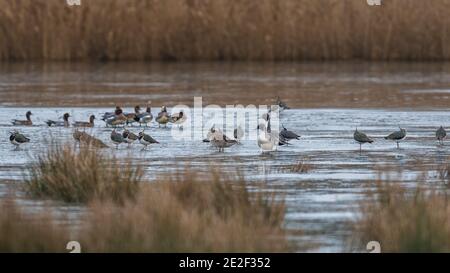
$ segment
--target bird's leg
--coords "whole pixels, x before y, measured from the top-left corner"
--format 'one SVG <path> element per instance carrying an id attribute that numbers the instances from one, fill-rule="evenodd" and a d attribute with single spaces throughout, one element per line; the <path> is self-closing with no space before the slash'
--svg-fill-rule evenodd
<path id="1" fill-rule="evenodd" d="M 360 142 L 360 156 L 362 152 L 362 144 Z"/>
<path id="2" fill-rule="evenodd" d="M 397 149 L 399 149 L 399 142 L 397 140 Z"/>

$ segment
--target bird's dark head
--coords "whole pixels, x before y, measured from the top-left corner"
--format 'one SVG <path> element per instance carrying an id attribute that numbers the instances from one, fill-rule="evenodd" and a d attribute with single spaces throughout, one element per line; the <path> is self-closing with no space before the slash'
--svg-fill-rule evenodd
<path id="1" fill-rule="evenodd" d="M 136 110 L 134 111 L 140 111 L 141 109 L 139 105 L 136 105 L 134 109 Z"/>
<path id="2" fill-rule="evenodd" d="M 89 119 L 89 120 L 91 123 L 94 122 L 95 118 L 96 120 L 95 115 L 91 115 Z"/>
<path id="3" fill-rule="evenodd" d="M 32 112 L 31 111 L 27 111 L 26 113 L 26 117 L 30 117 L 32 114 Z"/>
<path id="4" fill-rule="evenodd" d="M 67 121 L 70 116 L 69 113 L 65 113 L 63 116 L 63 119 Z"/>
<path id="5" fill-rule="evenodd" d="M 119 115 L 123 113 L 122 109 L 120 107 L 115 110 L 115 115 Z"/>
<path id="6" fill-rule="evenodd" d="M 129 136 L 129 131 L 128 130 L 124 130 L 122 134 L 123 137 L 126 138 Z"/>
<path id="7" fill-rule="evenodd" d="M 146 111 L 148 113 L 152 112 L 151 111 L 151 107 L 149 106 L 147 106 Z"/>

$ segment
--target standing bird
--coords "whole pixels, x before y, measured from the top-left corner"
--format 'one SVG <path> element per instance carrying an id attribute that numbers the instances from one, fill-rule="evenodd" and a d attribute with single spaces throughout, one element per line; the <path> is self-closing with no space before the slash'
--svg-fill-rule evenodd
<path id="1" fill-rule="evenodd" d="M 126 124 L 130 124 L 131 123 L 136 122 L 136 118 L 140 113 L 141 108 L 139 107 L 141 106 L 137 105 L 134 108 L 134 113 L 129 113 L 125 114 L 125 115 L 127 119 Z"/>
<path id="2" fill-rule="evenodd" d="M 362 151 L 362 145 L 366 143 L 373 143 L 374 141 L 368 137 L 365 133 L 361 132 L 360 133 L 356 127 L 356 129 L 354 133 L 354 140 L 359 143 L 360 147 L 360 154 Z"/>
<path id="3" fill-rule="evenodd" d="M 131 132 L 128 130 L 124 130 L 124 132 L 122 134 L 123 137 L 129 145 L 129 146 L 134 142 L 140 138 L 135 134 Z"/>
<path id="4" fill-rule="evenodd" d="M 186 120 L 187 118 L 183 111 L 178 112 L 180 113 L 174 114 L 170 117 L 170 122 L 171 122 L 178 125 L 178 129 L 179 128 L 183 128 L 182 125 Z M 181 124 L 181 127 L 180 126 Z"/>
<path id="5" fill-rule="evenodd" d="M 108 146 L 102 141 L 101 140 L 94 137 L 85 132 L 79 131 L 78 129 L 74 129 L 76 130 L 73 133 L 73 137 L 79 145 L 83 144 L 89 146 L 97 148 L 108 148 Z"/>
<path id="6" fill-rule="evenodd" d="M 153 116 L 151 112 L 151 107 L 149 106 L 145 109 L 147 110 L 143 113 L 141 113 L 135 117 L 135 121 L 139 123 L 139 124 L 141 127 L 143 123 L 146 127 L 153 119 Z"/>
<path id="7" fill-rule="evenodd" d="M 233 133 L 234 139 L 238 141 L 239 143 L 240 141 L 244 136 L 244 132 L 240 125 L 236 128 L 235 128 Z"/>
<path id="8" fill-rule="evenodd" d="M 167 112 L 166 106 L 162 106 L 161 109 L 161 111 L 158 115 L 155 120 L 158 122 L 159 126 L 159 128 L 162 123 L 166 128 L 167 123 L 170 121 L 170 117 L 168 113 Z"/>
<path id="9" fill-rule="evenodd" d="M 279 96 L 277 96 L 276 104 L 283 110 L 290 109 L 286 103 L 282 101 L 281 100 Z"/>
<path id="10" fill-rule="evenodd" d="M 444 126 L 440 126 L 440 127 L 436 132 L 436 137 L 440 144 L 443 145 L 443 141 L 446 137 L 446 130 L 442 127 Z"/>
<path id="11" fill-rule="evenodd" d="M 128 119 L 127 118 L 123 113 L 122 109 L 119 108 L 115 110 L 114 116 L 111 117 L 105 120 L 107 126 L 117 127 L 119 125 L 124 125 L 126 124 Z"/>
<path id="12" fill-rule="evenodd" d="M 111 133 L 110 138 L 115 145 L 116 145 L 116 149 L 118 149 L 119 145 L 123 143 L 128 143 L 126 139 L 124 138 L 122 134 L 118 133 L 114 130 Z"/>
<path id="13" fill-rule="evenodd" d="M 212 145 L 219 149 L 219 152 L 224 152 L 224 149 L 232 146 L 238 143 L 238 141 L 237 140 L 233 140 L 229 138 L 218 129 L 217 129 L 213 126 L 208 134 L 208 137 Z"/>
<path id="14" fill-rule="evenodd" d="M 26 120 L 19 120 L 15 119 L 11 121 L 13 125 L 20 126 L 20 125 L 25 126 L 31 126 L 33 124 L 31 120 L 31 115 L 32 115 L 31 111 L 27 111 L 26 114 Z"/>
<path id="15" fill-rule="evenodd" d="M 274 151 L 276 147 L 276 143 L 280 141 L 279 140 L 277 141 L 273 139 L 271 134 L 267 132 L 266 124 L 262 123 L 257 126 L 258 132 L 257 143 L 260 148 L 261 153 L 267 152 Z"/>
<path id="16" fill-rule="evenodd" d="M 115 110 L 112 112 L 105 112 L 102 116 L 101 120 L 105 121 L 110 118 L 113 118 L 115 115 L 116 111 L 121 110 L 121 107 L 120 106 L 116 106 Z"/>
<path id="17" fill-rule="evenodd" d="M 286 129 L 283 124 L 283 129 L 280 133 L 280 139 L 282 138 L 288 141 L 294 139 L 299 140 L 301 136 L 291 131 Z"/>
<path id="18" fill-rule="evenodd" d="M 63 121 L 59 121 L 47 120 L 46 123 L 49 127 L 69 127 L 70 125 L 68 120 L 70 116 L 69 113 L 65 113 L 63 116 Z"/>
<path id="19" fill-rule="evenodd" d="M 11 143 L 16 146 L 17 149 L 21 143 L 22 144 L 30 142 L 30 139 L 25 136 L 22 134 L 21 134 L 16 130 L 12 132 L 11 133 L 10 138 L 9 138 Z"/>
<path id="20" fill-rule="evenodd" d="M 74 128 L 75 127 L 85 127 L 90 128 L 94 127 L 94 125 L 95 115 L 91 115 L 88 122 L 76 121 L 73 123 Z"/>
<path id="21" fill-rule="evenodd" d="M 140 131 L 138 138 L 139 138 L 139 142 L 143 145 L 144 145 L 144 148 L 142 150 L 146 149 L 148 145 L 153 144 L 159 144 L 159 142 L 154 139 L 154 138 L 147 134 L 146 134 L 142 131 L 141 133 Z"/>
<path id="22" fill-rule="evenodd" d="M 400 148 L 398 143 L 406 137 L 406 130 L 402 128 L 399 127 L 400 130 L 392 133 L 386 137 L 384 138 L 387 140 L 391 140 L 396 141 L 398 150 Z"/>

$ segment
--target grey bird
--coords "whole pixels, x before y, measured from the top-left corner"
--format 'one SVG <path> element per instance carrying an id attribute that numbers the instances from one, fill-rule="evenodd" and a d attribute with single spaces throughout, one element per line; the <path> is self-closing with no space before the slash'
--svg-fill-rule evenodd
<path id="1" fill-rule="evenodd" d="M 32 115 L 31 111 L 27 111 L 26 114 L 26 120 L 19 120 L 15 119 L 11 121 L 12 124 L 17 126 L 21 125 L 22 126 L 31 126 L 33 124 L 31 120 L 31 115 Z"/>
<path id="2" fill-rule="evenodd" d="M 228 137 L 219 130 L 215 129 L 214 125 L 210 131 L 208 135 L 209 141 L 210 139 L 211 144 L 219 149 L 219 152 L 224 152 L 224 148 L 227 148 L 232 146 L 238 143 L 238 141 L 233 139 L 228 138 Z"/>
<path id="3" fill-rule="evenodd" d="M 371 143 L 375 142 L 364 133 L 359 131 L 358 131 L 357 127 L 354 133 L 354 140 L 359 143 L 360 147 L 360 154 L 362 151 L 362 145 L 366 143 Z"/>
<path id="4" fill-rule="evenodd" d="M 440 144 L 443 145 L 443 141 L 446 137 L 446 130 L 442 127 L 444 126 L 440 126 L 440 127 L 436 132 L 436 137 Z"/>
<path id="5" fill-rule="evenodd" d="M 116 149 L 118 149 L 119 145 L 123 143 L 128 143 L 126 139 L 124 138 L 122 134 L 118 133 L 114 130 L 111 133 L 110 138 L 115 145 L 116 145 Z"/>
<path id="6" fill-rule="evenodd" d="M 141 133 L 140 131 L 138 138 L 139 138 L 139 142 L 143 145 L 144 145 L 144 148 L 142 150 L 146 149 L 148 145 L 153 144 L 159 144 L 159 142 L 152 137 L 150 135 L 146 134 L 142 131 Z"/>
<path id="7" fill-rule="evenodd" d="M 294 139 L 299 140 L 301 136 L 291 131 L 286 129 L 283 124 L 283 129 L 280 133 L 280 138 L 282 137 L 288 141 Z"/>
<path id="8" fill-rule="evenodd" d="M 277 96 L 277 100 L 276 103 L 282 110 L 289 109 L 290 109 L 286 103 L 282 101 L 281 100 L 279 96 Z"/>
<path id="9" fill-rule="evenodd" d="M 46 123 L 49 127 L 69 127 L 70 125 L 68 120 L 70 116 L 69 113 L 65 113 L 63 116 L 63 121 L 59 121 L 47 120 Z"/>
<path id="10" fill-rule="evenodd" d="M 136 115 L 135 119 L 140 125 L 141 127 L 143 123 L 146 127 L 153 119 L 153 115 L 152 115 L 150 106 L 149 105 L 146 109 L 146 111 L 137 115 Z"/>
<path id="11" fill-rule="evenodd" d="M 129 145 L 130 145 L 134 142 L 140 138 L 135 134 L 131 132 L 128 130 L 124 130 L 124 132 L 122 134 L 123 138 L 126 140 Z"/>
<path id="12" fill-rule="evenodd" d="M 21 144 L 22 144 L 30 142 L 30 139 L 19 132 L 20 131 L 14 130 L 16 131 L 11 132 L 10 138 L 9 138 L 11 143 L 16 146 L 17 149 Z"/>
<path id="13" fill-rule="evenodd" d="M 404 129 L 399 127 L 400 130 L 392 133 L 386 137 L 384 138 L 387 140 L 391 140 L 396 142 L 397 144 L 397 148 L 401 148 L 399 146 L 399 142 L 405 138 L 406 136 L 406 130 Z"/>

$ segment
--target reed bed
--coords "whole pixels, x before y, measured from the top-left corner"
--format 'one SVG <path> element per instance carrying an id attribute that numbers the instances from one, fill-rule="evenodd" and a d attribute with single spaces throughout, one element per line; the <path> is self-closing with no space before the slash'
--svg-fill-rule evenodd
<path id="1" fill-rule="evenodd" d="M 25 178 L 24 189 L 30 196 L 38 198 L 48 198 L 73 203 L 86 203 L 95 199 L 107 200 L 112 200 L 117 203 L 122 203 L 127 199 L 133 199 L 137 193 L 139 184 L 142 180 L 143 173 L 139 166 L 135 166 L 130 162 L 121 162 L 117 159 L 103 154 L 96 148 L 89 146 L 81 146 L 79 150 L 68 144 L 60 145 L 52 144 L 47 152 L 42 155 L 37 156 L 36 161 L 25 171 Z"/>
<path id="2" fill-rule="evenodd" d="M 417 186 L 412 189 L 407 189 L 398 185 L 395 181 L 378 181 L 373 191 L 368 192 L 367 198 L 360 205 L 360 217 L 355 225 L 355 234 L 358 239 L 358 245 L 364 245 L 371 240 L 380 242 L 382 252 L 392 252 L 427 253 L 450 252 L 450 211 L 449 194 L 446 186 L 439 184 L 438 186 L 424 185 L 428 181 L 422 176 Z"/>
<path id="3" fill-rule="evenodd" d="M 185 0 L 81 0 L 81 6 L 68 6 L 64 0 L 0 0 L 0 61 L 14 60 L 131 61 L 168 60 L 172 61 L 239 60 L 249 61 L 334 60 L 362 59 L 373 60 L 448 60 L 450 56 L 449 0 L 382 0 L 382 5 L 378 7 L 370 6 L 363 0 Z"/>
<path id="4" fill-rule="evenodd" d="M 205 176 L 186 170 L 169 177 L 163 177 L 150 181 L 143 181 L 140 168 L 129 165 L 122 166 L 118 159 L 104 155 L 92 147 L 76 149 L 69 145 L 51 145 L 48 151 L 37 158 L 36 163 L 28 167 L 24 189 L 35 198 L 48 198 L 70 203 L 78 202 L 83 213 L 75 219 L 60 211 L 49 202 L 43 210 L 36 210 L 22 207 L 10 199 L 0 201 L 0 252 L 66 252 L 66 243 L 73 240 L 81 242 L 82 252 L 281 252 L 290 250 L 284 231 L 285 204 L 282 199 L 265 190 L 250 191 L 244 178 L 239 175 L 225 174 L 213 169 Z"/>

